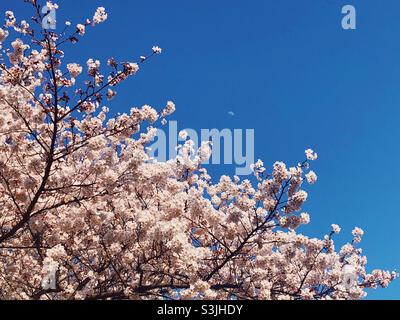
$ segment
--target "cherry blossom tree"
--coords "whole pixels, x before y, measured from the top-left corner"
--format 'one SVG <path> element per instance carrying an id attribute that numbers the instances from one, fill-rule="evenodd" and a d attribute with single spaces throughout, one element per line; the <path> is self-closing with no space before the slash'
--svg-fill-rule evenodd
<path id="1" fill-rule="evenodd" d="M 18 20 L 11 11 L 6 12 L 5 24 L 0 28 L 0 39 L 3 49 L 0 59 L 0 299 L 306 299 L 361 299 L 368 288 L 386 287 L 397 275 L 392 272 L 378 270 L 366 273 L 366 258 L 358 247 L 364 232 L 358 228 L 354 229 L 352 241 L 336 251 L 332 237 L 341 231 L 339 226 L 332 224 L 332 231 L 320 240 L 296 233 L 298 227 L 311 221 L 309 215 L 301 211 L 307 195 L 302 186 L 317 182 L 317 176 L 310 168 L 310 163 L 317 159 L 317 154 L 308 148 L 303 162 L 290 168 L 278 161 L 268 171 L 260 160 L 253 165 L 254 177 L 243 181 L 238 177 L 222 176 L 216 184 L 201 164 L 210 156 L 212 147 L 209 143 L 203 143 L 198 151 L 190 139 L 181 145 L 177 158 L 166 162 L 157 162 L 148 155 L 147 147 L 154 137 L 156 129 L 152 127 L 159 119 L 163 124 L 176 107 L 171 101 L 160 112 L 146 105 L 112 118 L 106 105 L 116 95 L 115 86 L 138 73 L 140 66 L 162 51 L 155 45 L 147 56 L 140 57 L 137 63 L 123 62 L 110 58 L 104 68 L 99 60 L 89 59 L 84 67 L 77 63 L 64 64 L 65 47 L 77 44 L 89 29 L 107 19 L 105 8 L 98 8 L 93 17 L 73 27 L 70 22 L 65 22 L 65 29 L 60 33 L 42 28 L 42 8 L 37 0 L 28 0 L 27 5 L 32 7 L 34 16 L 30 22 Z M 47 1 L 47 9 L 58 8 L 56 4 Z"/>

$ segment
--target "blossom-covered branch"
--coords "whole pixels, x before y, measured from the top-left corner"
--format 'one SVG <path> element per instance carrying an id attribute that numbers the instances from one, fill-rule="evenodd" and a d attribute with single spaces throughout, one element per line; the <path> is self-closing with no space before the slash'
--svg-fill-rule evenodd
<path id="1" fill-rule="evenodd" d="M 295 231 L 302 225 L 310 222 L 310 215 L 301 210 L 308 195 L 303 186 L 317 183 L 317 174 L 310 170 L 310 162 L 317 160 L 317 154 L 311 149 L 306 150 L 304 162 L 289 168 L 282 162 L 277 162 L 268 170 L 260 160 L 253 165 L 254 179 L 242 181 L 237 177 L 222 176 L 216 184 L 201 164 L 210 157 L 212 150 L 210 143 L 203 143 L 199 150 L 194 150 L 194 143 L 188 139 L 179 149 L 177 158 L 160 164 L 151 158 L 146 149 L 157 131 L 152 127 L 159 119 L 163 124 L 176 108 L 170 100 L 160 112 L 149 106 L 133 107 L 126 113 L 110 118 L 107 103 L 116 96 L 115 88 L 138 72 L 139 66 L 162 51 L 155 45 L 148 55 L 139 56 L 138 62 L 119 62 L 111 57 L 103 69 L 99 60 L 88 59 L 85 67 L 77 63 L 64 64 L 64 46 L 77 44 L 89 28 L 106 21 L 108 15 L 103 7 L 98 8 L 93 17 L 73 27 L 68 20 L 62 33 L 41 29 L 42 8 L 37 0 L 28 0 L 34 11 L 33 26 L 17 19 L 11 11 L 6 12 L 5 24 L 0 28 L 0 42 L 5 49 L 0 57 L 0 236 L 0 299 L 228 299 L 358 299 L 364 297 L 366 288 L 386 287 L 396 277 L 395 273 L 378 270 L 366 273 L 366 260 L 358 246 L 364 232 L 354 228 L 352 241 L 336 251 L 333 240 L 340 227 L 332 224 L 332 231 L 322 239 L 309 238 Z M 49 10 L 59 8 L 49 0 L 46 4 Z M 51 278 L 55 280 L 50 287 L 46 281 Z"/>

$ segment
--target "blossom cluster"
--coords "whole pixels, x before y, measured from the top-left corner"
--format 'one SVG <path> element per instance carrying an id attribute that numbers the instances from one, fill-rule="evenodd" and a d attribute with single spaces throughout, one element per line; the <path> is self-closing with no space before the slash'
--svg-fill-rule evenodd
<path id="1" fill-rule="evenodd" d="M 99 60 L 88 59 L 85 73 L 80 63 L 63 64 L 64 57 L 63 44 L 76 42 L 75 34 L 84 35 L 89 19 L 70 36 L 45 31 L 44 39 L 36 39 L 32 28 L 16 19 L 13 13 L 7 11 L 5 28 L 0 30 L 0 43 L 9 37 L 12 30 L 31 39 L 32 48 L 19 38 L 12 40 L 7 62 L 0 65 L 0 253 L 0 299 L 340 299 L 359 299 L 364 297 L 367 288 L 386 287 L 398 275 L 382 270 L 366 271 L 366 258 L 358 246 L 365 232 L 355 227 L 352 241 L 335 251 L 333 236 L 341 231 L 339 225 L 332 225 L 332 232 L 321 239 L 308 237 L 298 232 L 301 225 L 310 223 L 310 215 L 302 209 L 308 195 L 306 187 L 317 182 L 317 175 L 309 169 L 310 163 L 318 158 L 312 149 L 307 149 L 305 162 L 290 167 L 279 161 L 268 169 L 260 159 L 253 165 L 254 179 L 223 176 L 216 183 L 200 164 L 211 155 L 212 145 L 204 142 L 196 152 L 193 141 L 187 140 L 179 147 L 178 157 L 166 162 L 157 162 L 150 158 L 146 149 L 156 130 L 153 126 L 159 120 L 163 121 L 175 111 L 175 104 L 170 100 L 159 113 L 152 106 L 132 107 L 129 112 L 110 117 L 108 107 L 104 103 L 115 96 L 114 87 L 138 73 L 139 63 L 117 61 L 111 57 L 106 66 L 112 70 L 105 74 Z M 93 18 L 93 25 L 107 20 L 105 9 L 99 8 Z M 43 286 L 43 281 L 54 277 L 54 287 Z M 155 46 L 149 56 L 161 53 L 161 48 Z"/>

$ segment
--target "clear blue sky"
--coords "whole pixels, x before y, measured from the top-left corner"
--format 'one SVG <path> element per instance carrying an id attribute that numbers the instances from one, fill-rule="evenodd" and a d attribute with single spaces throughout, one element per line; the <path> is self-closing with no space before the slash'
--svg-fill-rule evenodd
<path id="1" fill-rule="evenodd" d="M 110 55 L 120 60 L 133 60 L 156 44 L 165 49 L 163 53 L 144 67 L 136 78 L 122 85 L 118 90 L 118 98 L 109 106 L 116 111 L 127 111 L 133 105 L 149 104 L 161 108 L 169 98 L 175 102 L 178 109 L 172 119 L 177 119 L 181 128 L 254 128 L 256 136 L 256 156 L 269 165 L 280 159 L 292 165 L 303 159 L 304 149 L 310 147 L 318 151 L 320 157 L 314 167 L 319 176 L 318 184 L 308 189 L 310 197 L 306 207 L 312 218 L 312 223 L 301 231 L 319 237 L 329 231 L 331 223 L 341 224 L 343 231 L 338 243 L 345 241 L 354 226 L 361 226 L 367 232 L 362 245 L 369 260 L 368 268 L 400 269 L 400 186 L 400 150 L 399 146 L 400 130 L 400 2 L 396 0 L 282 0 L 278 1 L 192 0 L 125 1 L 121 0 L 58 1 L 61 7 L 58 13 L 59 24 L 66 17 L 75 24 L 92 15 L 95 8 L 101 4 L 109 10 L 109 20 L 89 33 L 80 44 L 69 51 L 69 59 L 84 63 L 90 56 L 106 61 Z M 357 8 L 357 31 L 345 31 L 341 29 L 341 7 L 349 3 Z M 369 298 L 400 299 L 400 279 L 387 289 L 370 292 Z M 18 13 L 26 12 L 17 0 L 1 1 L 0 10 L 13 9 Z M 233 175 L 233 167 L 209 167 L 215 176 L 225 173 Z M 234 118 L 228 115 L 229 110 L 235 112 Z"/>

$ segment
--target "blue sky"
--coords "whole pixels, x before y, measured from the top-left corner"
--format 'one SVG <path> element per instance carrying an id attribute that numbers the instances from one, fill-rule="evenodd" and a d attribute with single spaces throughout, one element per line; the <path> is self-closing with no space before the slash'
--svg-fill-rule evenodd
<path id="1" fill-rule="evenodd" d="M 283 0 L 277 1 L 193 0 L 189 1 L 177 0 L 130 1 L 116 0 L 58 1 L 61 7 L 58 13 L 58 23 L 67 17 L 74 24 L 92 16 L 94 9 L 101 4 L 109 10 L 109 21 L 89 32 L 80 44 L 70 49 L 68 58 L 83 63 L 91 56 L 104 61 L 111 55 L 120 60 L 134 60 L 155 45 L 163 47 L 163 54 L 144 66 L 136 78 L 124 83 L 118 90 L 118 97 L 110 106 L 115 112 L 146 104 L 162 109 L 167 100 L 174 100 L 178 110 L 171 118 L 178 121 L 180 128 L 255 128 L 256 158 L 262 158 L 267 166 L 279 159 L 293 165 L 304 158 L 304 149 L 311 147 L 319 153 L 320 158 L 313 166 L 319 177 L 318 183 L 308 189 L 310 197 L 305 209 L 310 212 L 312 220 L 310 225 L 303 228 L 302 232 L 314 236 L 321 236 L 329 231 L 331 222 L 341 225 L 343 234 L 339 238 L 339 243 L 351 238 L 350 232 L 354 226 L 361 226 L 366 232 L 362 246 L 369 260 L 368 268 L 400 269 L 400 233 L 397 229 L 400 225 L 400 188 L 397 184 L 400 178 L 399 120 L 400 116 L 400 2 L 396 0 Z M 345 31 L 341 28 L 341 7 L 350 3 L 357 8 L 357 30 Z M 369 292 L 369 299 L 400 299 L 400 279 L 387 289 Z M 28 13 L 17 0 L 5 0 L 0 3 L 0 10 L 13 9 L 17 14 Z M 213 175 L 234 174 L 234 168 L 228 166 L 212 167 L 208 168 Z M 232 110 L 236 116 L 227 115 Z"/>

